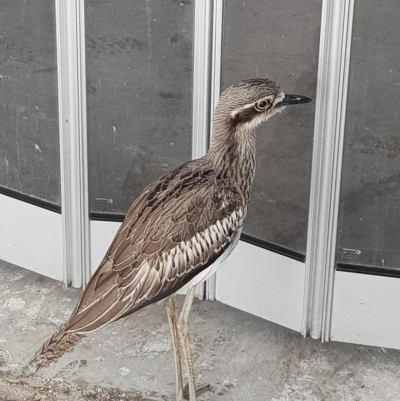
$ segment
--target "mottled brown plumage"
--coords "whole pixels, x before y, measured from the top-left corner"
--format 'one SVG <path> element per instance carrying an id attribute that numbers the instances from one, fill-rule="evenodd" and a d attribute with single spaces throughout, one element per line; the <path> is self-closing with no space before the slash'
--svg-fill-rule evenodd
<path id="1" fill-rule="evenodd" d="M 50 343 L 46 343 L 33 361 L 38 367 L 45 366 L 62 355 L 61 338 L 69 350 L 82 336 L 177 291 L 203 270 L 212 264 L 230 245 L 241 223 L 240 219 L 233 218 L 234 213 L 243 214 L 243 207 L 245 200 L 240 192 L 229 184 L 229 179 L 214 176 L 207 160 L 201 162 L 189 162 L 162 177 L 156 182 L 147 187 L 132 205 L 99 268 L 92 277 L 70 318 Z M 205 236 L 212 226 L 218 227 L 221 223 L 220 229 L 213 235 Z M 60 351 L 54 352 L 54 343 L 59 344 Z M 46 351 L 52 344 L 51 353 Z M 223 225 L 224 218 L 229 224 Z"/>
<path id="2" fill-rule="evenodd" d="M 173 294 L 185 285 L 191 287 L 211 275 L 237 244 L 246 213 L 255 171 L 255 127 L 286 106 L 295 103 L 293 99 L 289 102 L 279 87 L 268 79 L 254 79 L 239 82 L 230 87 L 222 94 L 214 115 L 213 136 L 209 152 L 202 158 L 185 163 L 148 186 L 133 203 L 99 267 L 90 280 L 69 319 L 42 347 L 32 359 L 32 364 L 38 368 L 46 366 L 70 350 L 84 335 L 100 328 L 109 323 L 134 312 L 149 304 Z M 297 98 L 297 103 L 304 102 L 306 98 Z"/>

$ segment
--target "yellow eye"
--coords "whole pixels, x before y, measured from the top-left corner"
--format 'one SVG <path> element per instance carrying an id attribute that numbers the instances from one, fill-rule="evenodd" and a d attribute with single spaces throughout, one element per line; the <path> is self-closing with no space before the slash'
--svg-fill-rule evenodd
<path id="1" fill-rule="evenodd" d="M 267 109 L 270 103 L 270 101 L 268 100 L 262 100 L 258 102 L 254 105 L 255 110 L 259 112 L 261 112 Z"/>

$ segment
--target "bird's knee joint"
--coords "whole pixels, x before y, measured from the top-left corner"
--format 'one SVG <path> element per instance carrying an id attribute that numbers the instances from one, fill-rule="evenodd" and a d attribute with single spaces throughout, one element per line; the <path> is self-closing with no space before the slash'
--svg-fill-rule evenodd
<path id="1" fill-rule="evenodd" d="M 187 321 L 186 323 L 184 320 L 178 319 L 177 323 L 177 327 L 180 334 L 184 334 L 188 333 L 189 326 Z"/>

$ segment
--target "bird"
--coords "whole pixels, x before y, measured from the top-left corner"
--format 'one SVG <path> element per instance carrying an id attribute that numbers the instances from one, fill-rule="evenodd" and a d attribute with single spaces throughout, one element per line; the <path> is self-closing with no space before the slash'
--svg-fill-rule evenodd
<path id="1" fill-rule="evenodd" d="M 168 297 L 167 312 L 171 333 L 175 364 L 176 401 L 185 399 L 181 363 L 181 351 L 185 362 L 189 401 L 196 401 L 199 391 L 196 387 L 189 336 L 188 318 L 197 285 L 213 275 L 238 244 L 246 215 L 255 174 L 256 156 L 256 128 L 275 114 L 284 110 L 286 106 L 311 102 L 309 97 L 285 94 L 277 84 L 267 78 L 254 78 L 239 81 L 228 87 L 221 95 L 214 112 L 213 121 L 213 134 L 208 152 L 202 157 L 187 162 L 162 176 L 146 187 L 132 204 L 102 261 L 85 288 L 70 317 L 42 346 L 31 359 L 30 365 L 35 371 L 57 361 L 61 356 L 70 351 L 86 335 L 153 303 Z M 187 294 L 180 312 L 177 305 L 176 294 L 179 289 L 187 289 Z"/>

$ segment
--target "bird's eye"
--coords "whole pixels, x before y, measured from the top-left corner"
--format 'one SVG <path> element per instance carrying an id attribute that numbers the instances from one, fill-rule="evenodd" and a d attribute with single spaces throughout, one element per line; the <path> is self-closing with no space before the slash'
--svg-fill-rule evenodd
<path id="1" fill-rule="evenodd" d="M 265 111 L 269 104 L 269 101 L 267 100 L 263 100 L 258 102 L 254 105 L 256 111 L 260 112 Z"/>

